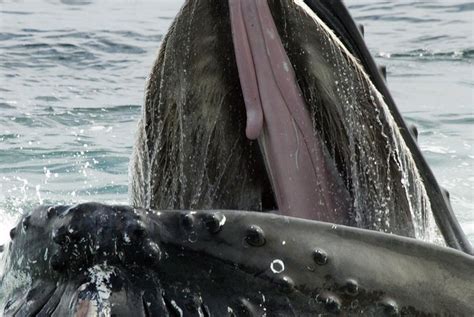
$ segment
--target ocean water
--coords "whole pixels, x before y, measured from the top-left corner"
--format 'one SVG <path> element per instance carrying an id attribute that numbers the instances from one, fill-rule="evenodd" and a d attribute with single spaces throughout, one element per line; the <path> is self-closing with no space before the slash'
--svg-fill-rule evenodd
<path id="1" fill-rule="evenodd" d="M 144 94 L 145 82 L 164 34 L 184 1 L 166 0 L 116 0 L 112 1 L 74 0 L 2 0 L 0 4 L 0 245 L 8 240 L 8 232 L 20 215 L 43 203 L 75 203 L 89 201 L 127 204 L 128 164 Z M 387 65 L 389 87 L 406 121 L 418 125 L 420 147 L 441 184 L 450 191 L 454 210 L 469 238 L 474 244 L 474 104 L 473 100 L 474 76 L 472 63 L 474 59 L 474 4 L 461 0 L 345 0 L 356 21 L 364 24 L 367 43 L 378 63 Z"/>

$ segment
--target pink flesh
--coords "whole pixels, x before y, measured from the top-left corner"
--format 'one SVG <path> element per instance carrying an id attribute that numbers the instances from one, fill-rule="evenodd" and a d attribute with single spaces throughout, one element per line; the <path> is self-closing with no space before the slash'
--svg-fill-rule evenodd
<path id="1" fill-rule="evenodd" d="M 229 0 L 232 33 L 237 65 L 247 114 L 246 136 L 250 139 L 258 138 L 265 160 L 279 210 L 285 215 L 338 223 L 343 223 L 347 221 L 349 209 L 349 195 L 341 180 L 334 163 L 326 158 L 321 140 L 314 132 L 312 122 L 295 75 L 294 70 L 283 46 L 266 0 Z"/>

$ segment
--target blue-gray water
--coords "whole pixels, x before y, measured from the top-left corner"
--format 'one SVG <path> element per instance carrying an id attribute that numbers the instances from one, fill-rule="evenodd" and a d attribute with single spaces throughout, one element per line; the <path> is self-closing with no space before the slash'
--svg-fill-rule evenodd
<path id="1" fill-rule="evenodd" d="M 0 243 L 7 241 L 8 232 L 18 216 L 40 203 L 72 203 L 92 200 L 111 203 L 127 203 L 128 162 L 132 147 L 135 128 L 143 98 L 145 81 L 163 36 L 183 1 L 169 0 L 100 1 L 96 0 L 41 0 L 11 1 L 0 1 Z M 440 183 L 450 190 L 454 209 L 463 227 L 474 243 L 474 168 L 474 118 L 473 89 L 474 83 L 472 62 L 474 58 L 473 23 L 474 4 L 461 0 L 346 0 L 353 16 L 365 25 L 367 42 L 378 62 L 388 65 L 389 86 L 406 120 L 417 125 L 420 132 L 420 145 Z"/>

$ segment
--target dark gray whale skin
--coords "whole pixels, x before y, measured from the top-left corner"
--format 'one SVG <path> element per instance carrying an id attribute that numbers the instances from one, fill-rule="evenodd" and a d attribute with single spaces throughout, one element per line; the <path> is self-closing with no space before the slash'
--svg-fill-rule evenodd
<path id="1" fill-rule="evenodd" d="M 341 0 L 329 0 L 325 1 L 311 0 L 305 0 L 305 2 L 313 11 L 318 12 L 322 20 L 331 25 L 332 29 L 336 32 L 343 43 L 360 61 L 374 84 L 384 97 L 405 141 L 416 161 L 418 167 L 421 171 L 421 177 L 426 185 L 427 193 L 430 198 L 434 214 L 437 224 L 441 231 L 448 245 L 452 247 L 474 255 L 474 249 L 464 233 L 453 212 L 449 199 L 449 193 L 438 185 L 435 177 L 417 145 L 417 135 L 412 134 L 408 126 L 404 121 L 389 91 L 385 81 L 370 53 L 364 41 L 363 36 Z"/>
<path id="2" fill-rule="evenodd" d="M 86 316 L 108 312 L 107 316 L 312 316 L 318 315 L 413 316 L 441 315 L 470 316 L 474 313 L 474 257 L 458 251 L 402 237 L 361 229 L 264 213 L 216 210 L 208 211 L 153 211 L 122 206 L 111 206 L 90 203 L 73 206 L 40 206 L 21 221 L 11 234 L 13 240 L 5 251 L 9 259 L 2 284 L 22 276 L 31 277 L 8 294 L 4 316 Z M 98 278 L 100 269 L 106 270 L 105 278 Z"/>

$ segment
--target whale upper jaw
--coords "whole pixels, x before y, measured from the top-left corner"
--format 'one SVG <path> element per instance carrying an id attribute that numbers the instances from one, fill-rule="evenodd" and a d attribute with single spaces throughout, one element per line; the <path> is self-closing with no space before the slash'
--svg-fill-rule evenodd
<path id="1" fill-rule="evenodd" d="M 474 313 L 472 303 L 474 291 L 474 258 L 461 252 L 412 239 L 349 227 L 271 214 L 239 211 L 154 211 L 123 206 L 110 206 L 93 203 L 71 206 L 41 206 L 25 216 L 11 232 L 12 241 L 5 251 L 6 265 L 0 273 L 2 307 L 4 316 L 212 316 L 295 316 L 324 314 L 383 315 L 470 315 Z"/>

